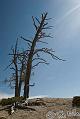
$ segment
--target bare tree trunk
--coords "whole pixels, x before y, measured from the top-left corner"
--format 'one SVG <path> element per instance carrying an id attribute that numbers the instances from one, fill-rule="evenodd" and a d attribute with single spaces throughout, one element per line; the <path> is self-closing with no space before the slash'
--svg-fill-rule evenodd
<path id="1" fill-rule="evenodd" d="M 36 66 L 41 63 L 48 64 L 42 57 L 41 59 L 39 55 L 38 52 L 42 52 L 47 54 L 51 56 L 52 58 L 58 60 L 56 59 L 60 60 L 65 61 L 61 59 L 53 54 L 54 52 L 54 50 L 47 48 L 36 49 L 36 43 L 39 42 L 41 41 L 39 40 L 46 37 L 48 38 L 52 38 L 49 33 L 47 36 L 44 30 L 47 29 L 51 29 L 52 26 L 47 26 L 48 23 L 45 21 L 49 19 L 46 19 L 47 15 L 47 13 L 43 13 L 45 14 L 42 14 L 41 21 L 39 21 L 36 17 L 36 19 L 39 24 L 40 25 L 36 25 L 36 23 L 34 17 L 32 17 L 33 21 L 33 25 L 35 26 L 36 32 L 34 37 L 32 41 L 28 40 L 24 39 L 26 38 L 21 37 L 21 38 L 30 43 L 31 43 L 30 46 L 29 54 L 28 55 L 27 66 L 26 71 L 26 75 L 24 83 L 24 97 L 25 99 L 29 97 L 29 86 L 31 85 L 29 85 L 31 73 L 32 68 Z M 33 65 L 33 61 L 34 57 L 33 57 L 36 53 L 37 57 L 38 58 L 34 58 L 37 59 L 42 60 L 36 64 L 37 65 L 31 66 Z M 44 42 L 42 42 L 41 40 L 42 43 L 46 43 Z"/>
<path id="2" fill-rule="evenodd" d="M 15 87 L 15 97 L 18 97 L 19 96 L 18 87 L 18 70 L 17 65 L 15 65 L 16 69 L 16 74 Z"/>
<path id="3" fill-rule="evenodd" d="M 19 96 L 20 96 L 22 83 L 24 80 L 22 74 L 23 76 L 23 65 L 25 64 L 22 63 L 20 74 L 19 87 Z"/>
<path id="4" fill-rule="evenodd" d="M 38 28 L 34 38 L 32 42 L 32 43 L 29 55 L 27 63 L 26 75 L 25 79 L 24 90 L 24 97 L 25 99 L 29 97 L 29 84 L 31 72 L 32 64 L 32 60 L 34 52 L 34 51 L 36 44 L 37 41 L 40 33 L 41 33 L 43 25 L 47 15 L 47 12 L 46 15 L 45 13 L 43 17 L 42 15 L 42 18 L 39 28 Z"/>
<path id="5" fill-rule="evenodd" d="M 31 57 L 30 55 L 31 58 L 29 58 L 27 65 L 26 75 L 25 79 L 24 90 L 24 96 L 25 100 L 27 98 L 29 98 L 29 83 L 30 79 L 31 71 L 32 60 L 29 60 L 32 59 L 32 55 Z"/>
<path id="6" fill-rule="evenodd" d="M 24 98 L 26 98 L 24 99 L 29 98 L 29 79 L 27 82 L 27 86 L 24 86 Z"/>
<path id="7" fill-rule="evenodd" d="M 19 95 L 20 97 L 21 90 L 22 82 L 23 82 L 20 78 L 19 85 Z"/>

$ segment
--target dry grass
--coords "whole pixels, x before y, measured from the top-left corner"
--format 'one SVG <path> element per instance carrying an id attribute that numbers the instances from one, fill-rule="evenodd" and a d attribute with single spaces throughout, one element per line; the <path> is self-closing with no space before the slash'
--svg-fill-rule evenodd
<path id="1" fill-rule="evenodd" d="M 80 119 L 80 116 L 67 115 L 67 112 L 70 112 L 70 114 L 72 113 L 72 114 L 77 112 L 80 113 L 80 109 L 78 108 L 73 108 L 72 105 L 72 99 L 68 99 L 56 98 L 44 98 L 42 99 L 43 101 L 46 105 L 36 106 L 29 106 L 35 109 L 37 111 L 27 110 L 28 109 L 19 110 L 17 109 L 12 115 L 8 115 L 8 112 L 4 110 L 2 111 L 0 111 L 0 117 L 4 117 L 7 119 L 57 119 L 62 119 L 62 117 L 60 118 L 62 112 L 63 110 L 63 117 L 64 115 L 63 119 Z M 49 116 L 48 114 L 49 117 L 46 117 L 47 115 L 50 111 L 51 113 L 51 117 L 53 118 L 50 118 L 50 114 Z M 55 118 L 54 116 L 55 113 Z M 66 113 L 66 118 L 65 116 Z M 1 119 L 3 118 L 0 118 Z"/>

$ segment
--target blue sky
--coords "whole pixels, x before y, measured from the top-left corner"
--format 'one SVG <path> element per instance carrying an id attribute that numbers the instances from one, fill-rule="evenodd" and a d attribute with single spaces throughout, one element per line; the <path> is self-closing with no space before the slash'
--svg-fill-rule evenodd
<path id="1" fill-rule="evenodd" d="M 8 55 L 10 51 L 11 46 L 15 43 L 16 39 L 19 35 L 22 35 L 27 38 L 33 37 L 34 33 L 34 28 L 32 22 L 32 16 L 37 16 L 39 17 L 43 12 L 47 11 L 48 13 L 48 17 L 52 17 L 54 19 L 50 21 L 50 24 L 54 26 L 51 32 L 54 37 L 52 40 L 48 40 L 49 44 L 49 47 L 53 48 L 55 51 L 56 55 L 61 57 L 62 58 L 67 60 L 66 62 L 51 60 L 50 58 L 50 65 L 46 66 L 40 66 L 35 70 L 35 74 L 31 79 L 31 83 L 35 82 L 35 86 L 30 88 L 30 94 L 31 96 L 40 95 L 46 95 L 52 97 L 72 97 L 76 95 L 80 95 L 80 57 L 79 53 L 80 49 L 80 0 L 29 0 L 0 0 L 0 55 L 1 53 L 0 60 L 0 80 L 4 80 L 7 76 L 8 78 L 10 73 L 9 71 L 3 71 L 5 67 L 9 64 L 9 57 Z M 1 84 L 0 86 L 0 90 L 1 94 L 7 94 L 12 95 L 13 91 L 14 90 L 10 90 L 10 88 Z"/>

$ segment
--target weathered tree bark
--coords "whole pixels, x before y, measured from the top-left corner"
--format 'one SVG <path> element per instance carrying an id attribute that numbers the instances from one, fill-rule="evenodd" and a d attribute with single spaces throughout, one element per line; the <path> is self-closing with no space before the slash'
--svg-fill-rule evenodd
<path id="1" fill-rule="evenodd" d="M 13 54 L 9 54 L 13 56 L 12 59 L 12 63 L 10 64 L 14 64 L 14 67 L 11 68 L 14 69 L 15 73 L 15 79 L 14 77 L 15 85 L 15 97 L 19 97 L 19 93 L 18 84 L 18 77 L 19 79 L 18 74 L 18 60 L 17 51 L 18 39 L 17 40 L 15 46 L 16 47 L 12 49 Z"/>
<path id="2" fill-rule="evenodd" d="M 35 50 L 36 43 L 39 38 L 38 39 L 40 32 L 41 34 L 42 28 L 44 24 L 45 19 L 46 19 L 47 14 L 48 13 L 44 14 L 44 16 L 42 15 L 41 23 L 40 24 L 35 35 L 34 39 L 33 39 L 30 51 L 27 63 L 26 75 L 25 79 L 24 90 L 24 97 L 25 99 L 29 97 L 29 84 L 31 72 L 32 64 L 32 60 L 34 52 L 34 48 Z"/>
<path id="3" fill-rule="evenodd" d="M 22 83 L 24 81 L 23 76 L 24 65 L 22 61 L 22 64 L 20 74 L 19 87 L 19 95 L 20 97 Z"/>
<path id="4" fill-rule="evenodd" d="M 18 97 L 19 96 L 18 87 L 18 68 L 16 64 L 15 65 L 15 69 L 16 69 L 15 73 L 16 73 L 15 86 L 15 97 Z"/>
<path id="5" fill-rule="evenodd" d="M 29 98 L 29 82 L 31 73 L 31 69 L 32 61 L 30 63 L 30 57 L 29 60 L 27 64 L 27 68 L 25 80 L 24 84 L 25 82 L 24 87 L 24 96 L 25 100 L 27 98 Z"/>
<path id="6" fill-rule="evenodd" d="M 24 81 L 20 80 L 19 83 L 19 95 L 20 97 L 21 90 L 22 82 Z"/>

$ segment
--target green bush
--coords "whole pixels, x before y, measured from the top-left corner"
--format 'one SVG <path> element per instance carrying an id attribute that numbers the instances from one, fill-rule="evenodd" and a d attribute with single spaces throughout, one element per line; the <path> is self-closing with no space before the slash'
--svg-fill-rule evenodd
<path id="1" fill-rule="evenodd" d="M 6 105 L 10 105 L 18 101 L 19 102 L 20 102 L 25 98 L 23 97 L 11 97 L 13 98 L 3 99 L 1 100 L 0 105 L 5 106 Z"/>
<path id="2" fill-rule="evenodd" d="M 74 98 L 73 96 L 72 105 L 74 107 L 80 107 L 80 96 L 75 96 Z"/>

